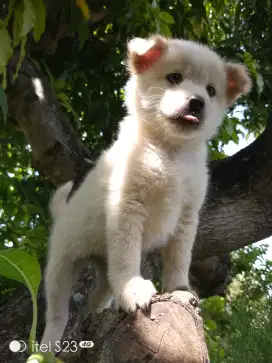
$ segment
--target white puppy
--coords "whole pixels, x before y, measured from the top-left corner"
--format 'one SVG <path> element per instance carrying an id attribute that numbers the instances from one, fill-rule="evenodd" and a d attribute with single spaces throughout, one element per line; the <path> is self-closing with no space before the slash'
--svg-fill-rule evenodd
<path id="1" fill-rule="evenodd" d="M 82 184 L 67 203 L 66 199 L 73 185 L 71 181 L 57 190 L 51 204 L 51 209 L 54 220 L 51 237 L 46 275 L 46 291 L 47 303 L 46 328 L 42 342 L 57 341 L 61 339 L 68 317 L 68 303 L 72 287 L 82 266 L 82 260 L 89 256 L 102 257 L 107 262 L 98 264 L 98 281 L 95 291 L 89 297 L 90 311 L 98 311 L 107 306 L 110 297 L 114 296 L 116 304 L 128 312 L 148 306 L 156 291 L 152 282 L 141 277 L 140 270 L 141 254 L 156 248 L 161 248 L 164 263 L 163 278 L 163 290 L 170 291 L 177 289 L 189 289 L 188 274 L 191 258 L 191 253 L 197 229 L 199 212 L 204 200 L 208 181 L 206 164 L 207 142 L 215 133 L 222 120 L 225 109 L 241 95 L 249 91 L 251 84 L 244 66 L 226 62 L 205 46 L 193 42 L 156 36 L 149 39 L 133 39 L 128 46 L 128 67 L 130 75 L 126 90 L 127 117 L 121 122 L 117 139 L 110 148 L 102 153 L 95 167 L 86 177 Z"/>

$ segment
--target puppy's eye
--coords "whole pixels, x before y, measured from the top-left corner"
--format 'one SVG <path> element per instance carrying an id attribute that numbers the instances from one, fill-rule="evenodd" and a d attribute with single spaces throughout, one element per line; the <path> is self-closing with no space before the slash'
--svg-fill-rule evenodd
<path id="1" fill-rule="evenodd" d="M 181 83 L 182 79 L 182 77 L 180 73 L 171 73 L 167 75 L 166 78 L 171 84 L 177 84 Z"/>
<path id="2" fill-rule="evenodd" d="M 214 97 L 216 93 L 215 88 L 213 86 L 209 85 L 208 85 L 206 89 L 210 97 Z"/>

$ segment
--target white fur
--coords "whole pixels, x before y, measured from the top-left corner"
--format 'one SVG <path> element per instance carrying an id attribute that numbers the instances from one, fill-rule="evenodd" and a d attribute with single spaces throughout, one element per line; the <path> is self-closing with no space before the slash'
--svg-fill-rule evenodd
<path id="1" fill-rule="evenodd" d="M 188 273 L 191 260 L 191 253 L 197 229 L 199 211 L 203 203 L 207 187 L 206 142 L 215 132 L 222 120 L 223 114 L 230 100 L 228 100 L 226 63 L 216 54 L 207 48 L 191 42 L 156 37 L 144 47 L 145 40 L 133 42 L 145 52 L 158 43 L 163 44 L 161 57 L 146 71 L 140 74 L 133 72 L 126 88 L 126 100 L 128 115 L 120 124 L 118 138 L 109 149 L 102 153 L 95 167 L 87 176 L 85 181 L 67 205 L 64 201 L 71 188 L 71 184 L 67 184 L 59 189 L 52 205 L 55 221 L 52 229 L 47 267 L 46 271 L 47 321 L 43 341 L 60 340 L 68 318 L 68 301 L 73 283 L 76 279 L 82 265 L 80 261 L 89 256 L 100 256 L 105 258 L 107 269 L 100 265 L 99 276 L 100 280 L 96 294 L 90 295 L 91 311 L 104 309 L 101 305 L 113 295 L 117 305 L 129 312 L 147 306 L 156 291 L 152 282 L 142 278 L 140 272 L 141 253 L 157 248 L 161 248 L 164 263 L 163 288 L 167 291 L 189 286 Z M 202 96 L 205 101 L 205 118 L 202 126 L 198 128 L 184 129 L 170 123 L 167 116 L 179 109 L 190 95 L 195 93 Z M 175 87 L 168 85 L 165 75 L 172 72 L 182 72 L 183 82 Z M 216 89 L 217 95 L 213 98 L 209 97 L 205 87 L 211 83 Z M 129 61 L 132 68 L 136 52 L 131 41 L 130 45 Z"/>
<path id="2" fill-rule="evenodd" d="M 73 182 L 69 181 L 57 189 L 55 193 L 53 195 L 49 204 L 49 209 L 53 220 L 56 220 L 59 215 L 65 206 L 66 202 L 66 199 L 73 185 Z"/>

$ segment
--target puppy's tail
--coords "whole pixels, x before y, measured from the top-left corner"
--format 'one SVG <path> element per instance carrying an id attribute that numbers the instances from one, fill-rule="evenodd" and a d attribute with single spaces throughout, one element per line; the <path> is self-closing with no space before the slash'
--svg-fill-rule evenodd
<path id="1" fill-rule="evenodd" d="M 54 221 L 56 220 L 64 207 L 66 206 L 67 200 L 68 195 L 72 189 L 73 183 L 74 182 L 70 181 L 57 188 L 56 190 L 52 197 L 50 202 L 49 205 L 49 209 L 52 217 Z"/>

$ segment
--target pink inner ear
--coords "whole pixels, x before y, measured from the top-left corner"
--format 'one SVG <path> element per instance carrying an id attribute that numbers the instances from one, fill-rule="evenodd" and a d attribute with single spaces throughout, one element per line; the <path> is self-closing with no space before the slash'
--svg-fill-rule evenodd
<path id="1" fill-rule="evenodd" d="M 229 99 L 233 101 L 238 97 L 239 93 L 239 85 L 237 80 L 235 71 L 230 69 L 227 76 L 228 77 L 227 82 L 227 95 Z"/>
<path id="2" fill-rule="evenodd" d="M 134 63 L 135 68 L 137 72 L 138 73 L 142 73 L 148 70 L 160 57 L 162 53 L 162 48 L 160 47 L 155 47 L 157 48 L 152 48 L 146 52 L 147 53 L 141 55 L 137 54 L 135 54 Z"/>
<path id="3" fill-rule="evenodd" d="M 231 89 L 236 89 L 237 87 L 237 82 L 233 79 L 229 78 L 228 81 L 228 88 Z"/>

